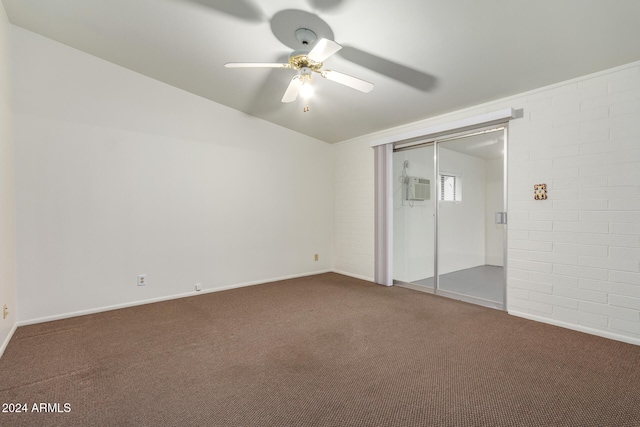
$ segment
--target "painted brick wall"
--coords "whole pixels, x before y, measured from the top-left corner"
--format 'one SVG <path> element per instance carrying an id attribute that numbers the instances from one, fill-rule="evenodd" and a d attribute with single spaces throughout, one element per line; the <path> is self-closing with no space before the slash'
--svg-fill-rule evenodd
<path id="1" fill-rule="evenodd" d="M 509 147 L 509 235 L 508 304 L 510 312 L 538 319 L 543 318 L 558 324 L 614 337 L 620 335 L 640 342 L 640 66 L 633 64 L 609 72 L 583 78 L 527 95 L 518 103 L 525 111 L 523 119 L 514 122 L 513 139 Z M 534 183 L 547 183 L 548 200 L 533 201 L 533 187 Z"/>
<path id="2" fill-rule="evenodd" d="M 373 150 L 367 142 L 334 144 L 334 186 L 335 199 L 334 222 L 334 248 L 333 269 L 337 272 L 372 281 L 374 277 L 374 175 L 374 155 Z"/>
<path id="3" fill-rule="evenodd" d="M 338 269 L 368 277 L 373 277 L 373 236 L 372 212 L 374 199 L 345 197 L 350 187 L 357 186 L 360 192 L 373 187 L 373 178 L 366 166 L 373 163 L 372 153 L 366 152 L 371 142 L 386 136 L 473 116 L 507 107 L 523 109 L 523 117 L 511 122 L 509 130 L 508 171 L 509 250 L 508 255 L 508 309 L 510 313 L 591 333 L 640 344 L 640 62 L 638 62 L 537 90 L 345 142 L 335 146 L 336 162 L 336 231 L 334 264 Z M 533 184 L 547 183 L 548 200 L 533 201 Z M 349 230 L 348 223 L 362 225 L 356 230 Z M 357 174 L 356 182 L 346 179 L 350 175 Z"/>

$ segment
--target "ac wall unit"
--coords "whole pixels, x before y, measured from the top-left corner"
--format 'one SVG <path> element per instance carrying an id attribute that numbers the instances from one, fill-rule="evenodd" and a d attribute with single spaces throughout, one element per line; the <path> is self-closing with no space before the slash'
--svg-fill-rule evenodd
<path id="1" fill-rule="evenodd" d="M 422 201 L 430 199 L 430 181 L 427 179 L 416 177 L 408 177 L 407 184 L 407 200 L 414 201 Z"/>

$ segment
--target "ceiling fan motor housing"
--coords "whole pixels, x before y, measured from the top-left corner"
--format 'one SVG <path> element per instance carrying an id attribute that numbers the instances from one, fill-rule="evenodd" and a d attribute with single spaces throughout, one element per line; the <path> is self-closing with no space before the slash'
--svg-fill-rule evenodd
<path id="1" fill-rule="evenodd" d="M 316 42 L 317 38 L 316 33 L 309 29 L 305 28 L 300 28 L 295 31 L 296 38 L 300 41 L 303 46 L 312 46 Z"/>
<path id="2" fill-rule="evenodd" d="M 315 72 L 320 72 L 323 64 L 310 60 L 308 57 L 310 50 L 317 40 L 317 36 L 316 33 L 309 29 L 305 28 L 300 28 L 295 31 L 296 37 L 303 47 L 304 48 L 293 51 L 290 55 L 288 61 L 292 68 L 298 70 L 307 68 Z"/>
<path id="3" fill-rule="evenodd" d="M 293 52 L 290 56 L 288 61 L 292 68 L 298 70 L 303 68 L 307 68 L 315 72 L 320 72 L 322 68 L 323 62 L 317 63 L 309 59 L 308 56 L 309 50 L 298 50 Z"/>

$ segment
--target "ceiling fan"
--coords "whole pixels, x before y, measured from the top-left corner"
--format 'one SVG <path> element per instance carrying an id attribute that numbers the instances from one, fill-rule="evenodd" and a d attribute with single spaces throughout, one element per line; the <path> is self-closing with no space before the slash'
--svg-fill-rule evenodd
<path id="1" fill-rule="evenodd" d="M 301 49 L 293 51 L 290 55 L 287 63 L 227 63 L 224 67 L 231 68 L 278 68 L 293 69 L 299 72 L 291 80 L 281 101 L 287 103 L 295 101 L 299 94 L 304 97 L 310 95 L 313 90 L 311 83 L 314 72 L 327 79 L 365 93 L 369 92 L 374 88 L 374 84 L 346 74 L 323 68 L 323 62 L 343 47 L 334 41 L 324 38 L 318 40 L 315 32 L 306 28 L 300 28 L 295 31 L 295 36 L 302 45 Z M 309 50 L 308 47 L 315 44 L 313 48 Z"/>

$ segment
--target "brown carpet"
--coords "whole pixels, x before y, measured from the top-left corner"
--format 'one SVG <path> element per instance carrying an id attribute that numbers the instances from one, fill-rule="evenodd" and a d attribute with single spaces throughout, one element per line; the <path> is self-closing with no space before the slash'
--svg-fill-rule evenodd
<path id="1" fill-rule="evenodd" d="M 640 426 L 640 347 L 514 317 L 502 312 L 397 287 L 388 288 L 331 273 L 96 314 L 18 328 L 0 361 L 0 402 L 27 404 L 28 413 L 0 413 L 0 426 L 532 426 Z M 33 404 L 49 403 L 48 409 L 62 412 L 33 412 Z"/>

